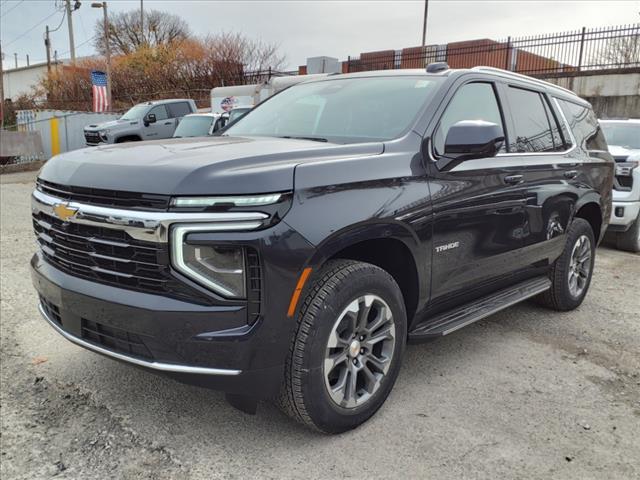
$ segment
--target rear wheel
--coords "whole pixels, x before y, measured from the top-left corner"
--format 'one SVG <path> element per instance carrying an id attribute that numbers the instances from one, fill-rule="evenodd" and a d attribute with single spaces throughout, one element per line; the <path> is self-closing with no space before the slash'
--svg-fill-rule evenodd
<path id="1" fill-rule="evenodd" d="M 550 277 L 552 284 L 551 288 L 537 297 L 539 303 L 559 311 L 566 311 L 574 309 L 582 303 L 590 285 L 595 258 L 595 241 L 593 231 L 589 223 L 581 218 L 575 218 L 567 231 L 567 241 L 563 253 L 556 261 L 551 268 Z"/>
<path id="2" fill-rule="evenodd" d="M 298 329 L 292 343 L 284 380 L 278 403 L 285 412 L 300 422 L 326 433 L 339 433 L 356 427 L 371 417 L 382 405 L 392 388 L 399 371 L 406 340 L 406 316 L 402 294 L 394 279 L 385 271 L 374 265 L 347 260 L 330 261 L 318 274 L 299 312 Z"/>
<path id="3" fill-rule="evenodd" d="M 617 233 L 616 241 L 616 245 L 618 249 L 632 252 L 640 252 L 640 214 L 639 214 L 632 226 L 625 232 L 621 232 Z"/>

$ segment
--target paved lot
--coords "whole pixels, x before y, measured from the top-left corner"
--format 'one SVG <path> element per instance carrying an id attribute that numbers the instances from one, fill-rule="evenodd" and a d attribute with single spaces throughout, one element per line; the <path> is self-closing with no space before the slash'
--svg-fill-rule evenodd
<path id="1" fill-rule="evenodd" d="M 4 479 L 63 478 L 448 478 L 632 479 L 640 477 L 640 256 L 600 247 L 592 290 L 579 310 L 562 315 L 529 304 L 518 305 L 438 341 L 409 348 L 399 381 L 386 404 L 372 420 L 354 432 L 334 437 L 316 435 L 289 421 L 269 404 L 261 404 L 257 416 L 247 416 L 229 407 L 220 393 L 189 387 L 115 362 L 76 347 L 61 338 L 39 318 L 28 272 L 28 260 L 35 247 L 31 231 L 28 203 L 33 173 L 1 178 L 1 382 L 2 443 L 0 476 Z"/>

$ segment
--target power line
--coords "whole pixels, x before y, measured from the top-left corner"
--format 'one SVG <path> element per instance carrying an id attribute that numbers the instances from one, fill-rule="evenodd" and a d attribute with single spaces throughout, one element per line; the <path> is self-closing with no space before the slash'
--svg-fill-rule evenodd
<path id="1" fill-rule="evenodd" d="M 86 40 L 75 47 L 77 49 L 78 49 L 83 46 L 97 38 L 97 35 L 94 35 L 94 36 Z M 58 54 L 61 57 L 71 52 L 68 50 Z"/>
<path id="2" fill-rule="evenodd" d="M 5 16 L 16 8 L 22 3 L 26 0 L 20 0 L 20 1 L 7 11 L 2 14 L 4 16 Z M 5 3 L 1 6 L 4 6 L 9 2 L 3 2 Z"/>
<path id="3" fill-rule="evenodd" d="M 57 10 L 52 13 L 34 25 L 29 29 L 24 32 L 20 35 L 9 42 L 5 44 L 5 47 L 12 44 L 18 40 L 22 38 L 29 33 L 39 26 L 47 20 L 59 12 Z"/>
<path id="4" fill-rule="evenodd" d="M 54 29 L 50 30 L 50 33 L 57 31 L 61 26 L 64 21 L 64 20 L 66 16 L 66 11 L 67 10 L 63 11 L 63 17 L 62 17 L 60 22 L 58 26 Z"/>

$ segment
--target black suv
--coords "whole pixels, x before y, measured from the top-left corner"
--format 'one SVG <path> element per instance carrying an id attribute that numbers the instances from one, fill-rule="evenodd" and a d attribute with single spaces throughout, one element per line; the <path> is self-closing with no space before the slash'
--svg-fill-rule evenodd
<path id="1" fill-rule="evenodd" d="M 397 378 L 406 344 L 442 336 L 532 296 L 551 309 L 565 311 L 579 307 L 589 289 L 596 249 L 611 216 L 611 194 L 614 164 L 590 105 L 566 89 L 487 66 L 462 71 L 435 64 L 425 70 L 381 71 L 332 76 L 299 84 L 269 98 L 218 137 L 168 140 L 100 147 L 67 153 L 50 160 L 42 169 L 32 198 L 33 222 L 40 248 L 31 261 L 42 314 L 55 330 L 74 343 L 107 356 L 164 373 L 182 381 L 224 390 L 232 405 L 252 413 L 261 397 L 275 399 L 290 416 L 323 432 L 342 432 L 365 422 L 383 404 Z"/>

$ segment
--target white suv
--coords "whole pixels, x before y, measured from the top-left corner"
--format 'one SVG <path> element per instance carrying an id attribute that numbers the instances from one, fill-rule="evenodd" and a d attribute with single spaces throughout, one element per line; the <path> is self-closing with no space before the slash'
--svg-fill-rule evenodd
<path id="1" fill-rule="evenodd" d="M 600 123 L 609 146 L 609 150 L 616 162 L 616 167 L 613 191 L 613 203 L 612 214 L 608 231 L 615 235 L 616 243 L 619 249 L 635 252 L 640 252 L 640 119 L 630 120 L 601 120 Z"/>

